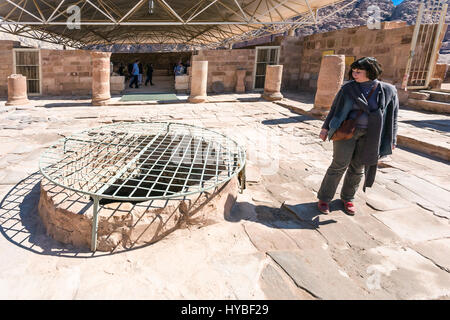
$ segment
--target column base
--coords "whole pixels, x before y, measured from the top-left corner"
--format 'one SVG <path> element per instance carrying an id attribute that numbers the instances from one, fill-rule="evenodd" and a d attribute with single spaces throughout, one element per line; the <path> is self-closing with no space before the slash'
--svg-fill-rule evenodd
<path id="1" fill-rule="evenodd" d="M 15 106 L 26 105 L 30 103 L 31 102 L 27 99 L 21 99 L 19 100 L 10 100 L 5 103 L 5 106 Z"/>
<path id="2" fill-rule="evenodd" d="M 96 106 L 105 106 L 109 104 L 110 100 L 109 97 L 108 99 L 96 100 L 92 100 L 91 105 Z"/>
<path id="3" fill-rule="evenodd" d="M 327 115 L 330 110 L 326 108 L 322 108 L 320 107 L 314 106 L 309 112 L 311 115 L 316 116 L 325 117 L 323 116 Z"/>
<path id="4" fill-rule="evenodd" d="M 207 101 L 207 96 L 191 96 L 193 97 L 189 97 L 188 100 L 191 103 L 202 103 Z"/>
<path id="5" fill-rule="evenodd" d="M 269 93 L 264 92 L 262 95 L 262 98 L 268 101 L 274 101 L 281 100 L 283 99 L 283 95 L 279 92 L 275 92 Z"/>
<path id="6" fill-rule="evenodd" d="M 245 93 L 245 87 L 243 88 L 235 88 L 235 93 Z"/>

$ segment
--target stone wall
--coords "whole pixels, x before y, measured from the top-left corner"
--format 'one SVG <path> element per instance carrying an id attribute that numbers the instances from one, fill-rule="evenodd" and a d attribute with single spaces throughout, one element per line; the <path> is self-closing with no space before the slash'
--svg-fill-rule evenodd
<path id="1" fill-rule="evenodd" d="M 302 38 L 291 36 L 287 36 L 282 39 L 280 46 L 280 53 L 279 64 L 283 65 L 282 90 L 297 89 L 300 77 L 300 63 L 302 55 L 303 47 L 304 42 Z"/>
<path id="2" fill-rule="evenodd" d="M 7 79 L 13 72 L 13 54 L 12 50 L 14 46 L 15 41 L 9 41 L 3 40 L 5 41 L 0 41 L 0 62 L 1 60 L 0 69 L 0 97 L 7 97 L 8 88 Z"/>
<path id="3" fill-rule="evenodd" d="M 301 60 L 301 72 L 299 84 L 299 88 L 313 90 L 317 89 L 317 78 L 319 73 L 322 56 L 325 51 L 334 51 L 334 54 L 341 54 L 345 55 L 348 62 L 346 66 L 346 81 L 352 56 L 356 59 L 366 56 L 373 56 L 379 61 L 383 69 L 383 73 L 381 79 L 391 83 L 400 85 L 404 74 L 409 53 L 414 26 L 406 26 L 406 22 L 384 22 L 381 29 L 368 29 L 367 26 L 363 26 L 310 35 L 304 38 L 303 54 Z"/>
<path id="4" fill-rule="evenodd" d="M 364 26 L 310 35 L 304 38 L 304 46 L 301 60 L 299 88 L 307 90 L 315 90 L 317 87 L 317 79 L 323 52 L 333 50 L 335 54 L 345 54 L 347 59 L 353 57 L 356 59 L 366 56 L 373 56 L 382 64 L 383 72 L 381 79 L 400 87 L 405 71 L 408 58 L 414 29 L 414 25 L 407 26 L 406 22 L 398 21 L 391 22 L 383 22 L 381 29 L 377 29 L 371 30 Z M 346 66 L 346 73 L 347 75 L 351 61 Z M 442 42 L 445 32 L 441 36 L 440 42 Z M 428 42 L 422 44 L 422 46 L 427 46 Z M 419 33 L 419 40 L 421 37 L 421 33 Z"/>
<path id="5" fill-rule="evenodd" d="M 246 70 L 245 83 L 246 91 L 251 91 L 253 88 L 253 76 L 255 60 L 255 49 L 235 49 L 231 50 L 202 50 L 198 51 L 198 54 L 192 56 L 193 61 L 208 61 L 208 73 L 207 92 L 213 92 L 212 87 L 213 82 L 218 81 L 223 82 L 225 92 L 234 92 L 236 83 L 236 70 L 242 68 Z"/>
<path id="6" fill-rule="evenodd" d="M 42 95 L 91 95 L 92 89 L 92 72 L 91 57 L 89 51 L 81 50 L 53 50 L 41 49 L 41 56 L 42 82 Z"/>

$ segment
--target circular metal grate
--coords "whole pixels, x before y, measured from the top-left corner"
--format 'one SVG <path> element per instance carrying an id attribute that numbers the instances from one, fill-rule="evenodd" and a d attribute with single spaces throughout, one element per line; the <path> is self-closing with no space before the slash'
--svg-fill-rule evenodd
<path id="1" fill-rule="evenodd" d="M 161 122 L 150 123 L 121 123 L 89 129 L 60 140 L 44 152 L 40 159 L 40 171 L 47 179 L 59 186 L 103 200 L 128 201 L 144 201 L 154 199 L 170 199 L 204 191 L 215 187 L 229 180 L 245 166 L 245 151 L 236 142 L 221 134 L 207 129 L 184 124 Z"/>

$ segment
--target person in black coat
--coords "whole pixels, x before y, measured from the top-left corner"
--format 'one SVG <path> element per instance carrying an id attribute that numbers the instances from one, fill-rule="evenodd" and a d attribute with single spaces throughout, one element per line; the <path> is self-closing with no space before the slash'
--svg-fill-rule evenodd
<path id="1" fill-rule="evenodd" d="M 119 77 L 120 76 L 124 76 L 124 67 L 123 63 L 120 63 L 118 70 Z"/>
<path id="2" fill-rule="evenodd" d="M 147 74 L 146 72 L 147 77 L 145 83 L 145 85 L 146 87 L 149 81 L 151 86 L 155 85 L 152 82 L 153 66 L 154 65 L 150 64 L 148 65 L 147 66 Z"/>

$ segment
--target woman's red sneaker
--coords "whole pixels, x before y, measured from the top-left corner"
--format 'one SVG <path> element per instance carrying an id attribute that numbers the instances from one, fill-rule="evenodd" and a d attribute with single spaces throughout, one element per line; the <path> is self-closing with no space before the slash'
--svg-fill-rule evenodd
<path id="1" fill-rule="evenodd" d="M 329 204 L 326 202 L 319 200 L 318 203 L 318 208 L 321 213 L 325 214 L 329 214 L 330 212 L 329 208 Z"/>
<path id="2" fill-rule="evenodd" d="M 348 202 L 342 200 L 344 206 L 344 210 L 347 214 L 352 216 L 355 215 L 356 211 L 356 209 L 353 203 L 353 202 L 348 201 Z"/>

